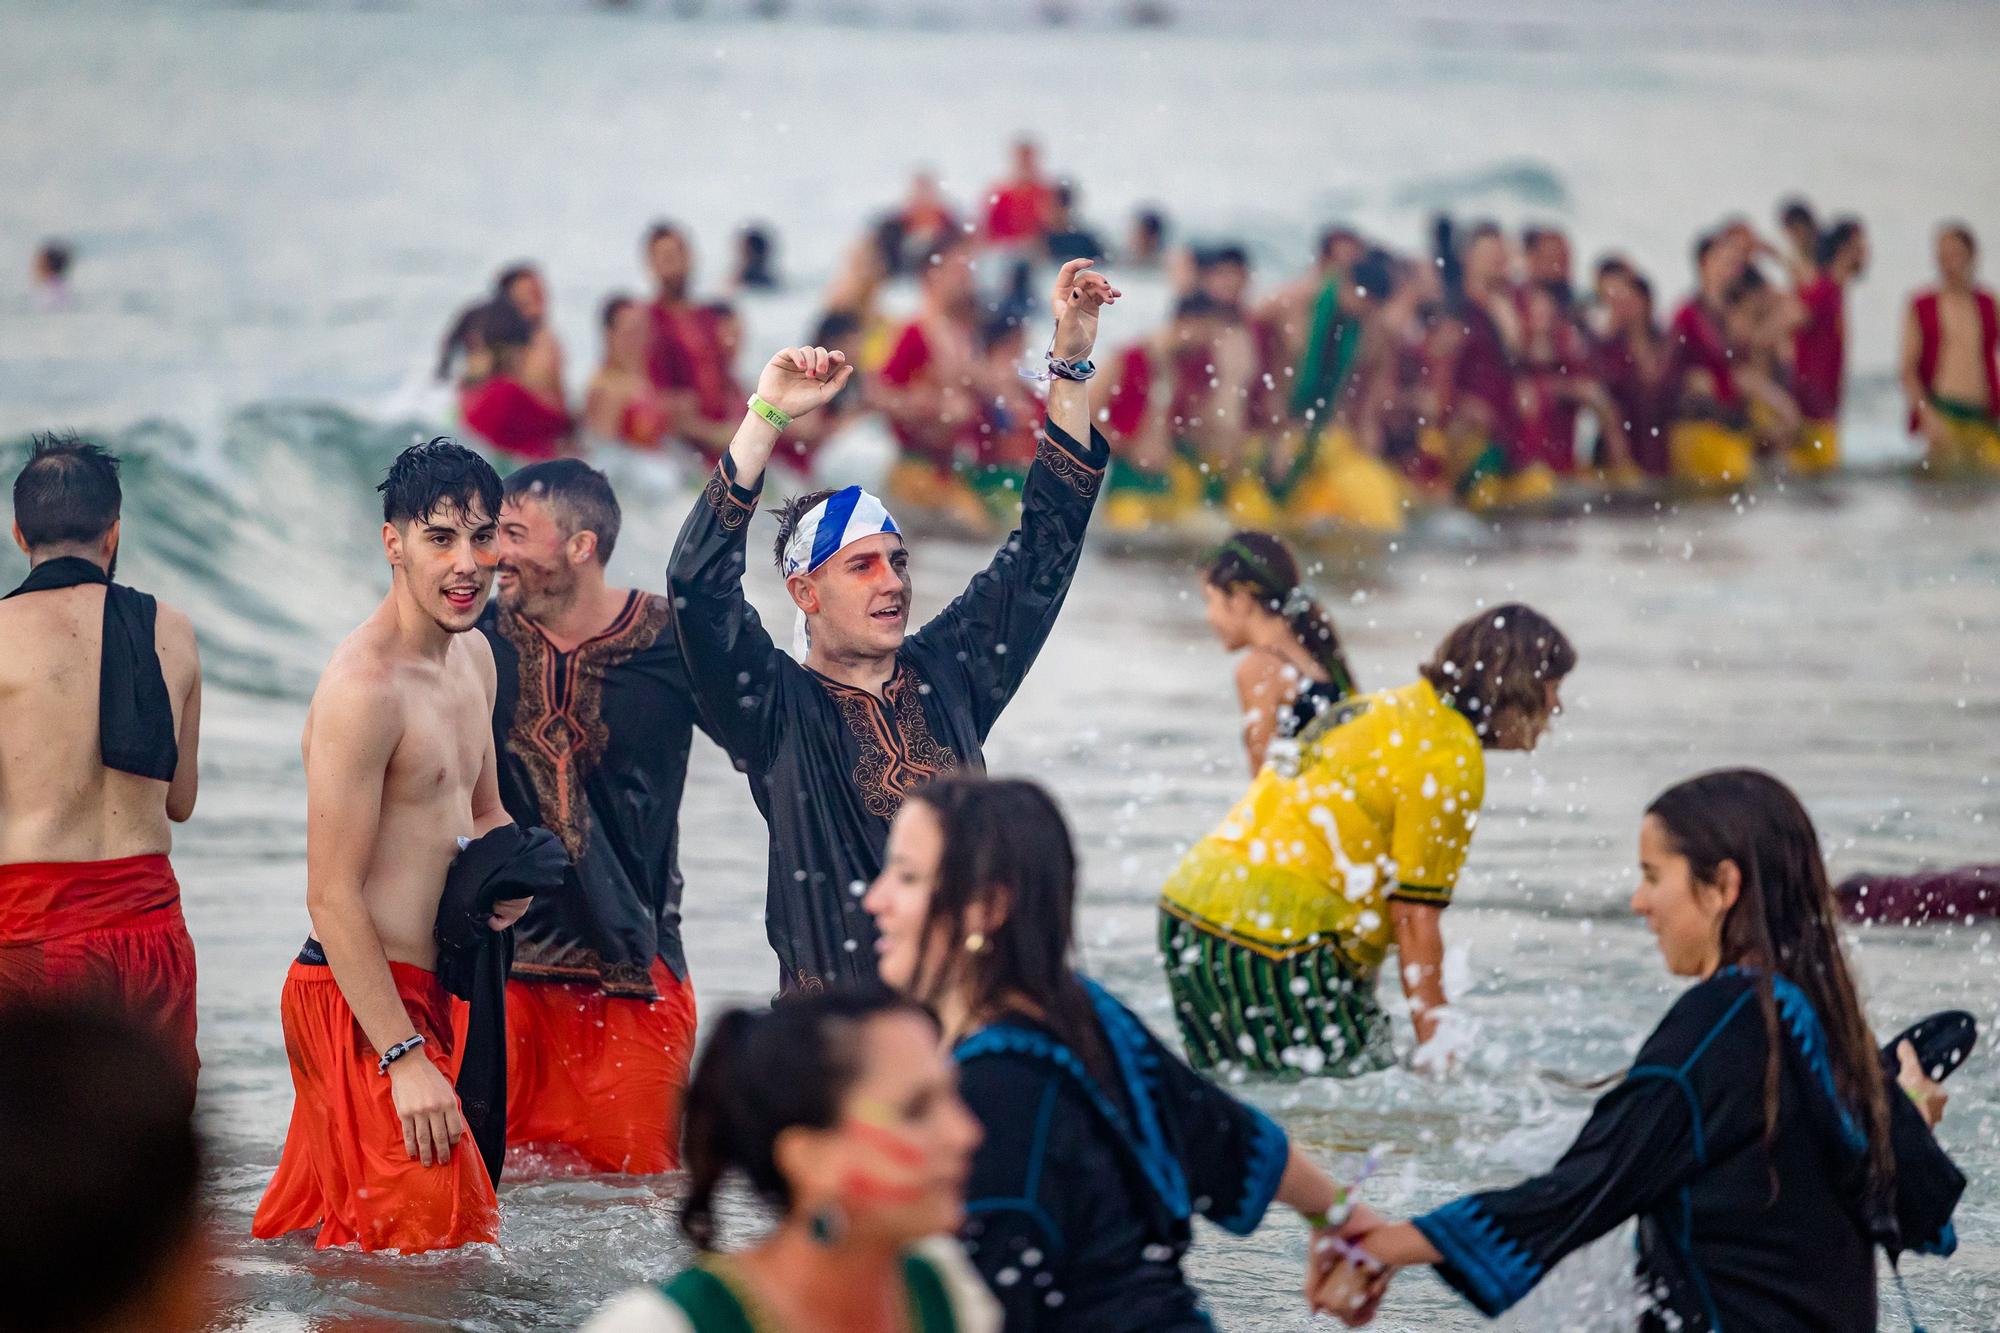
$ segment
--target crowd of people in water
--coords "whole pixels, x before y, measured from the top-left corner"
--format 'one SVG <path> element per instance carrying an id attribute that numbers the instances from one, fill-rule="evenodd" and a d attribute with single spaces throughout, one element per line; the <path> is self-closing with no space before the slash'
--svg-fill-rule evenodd
<path id="1" fill-rule="evenodd" d="M 1481 608 L 1447 631 L 1410 680 L 1362 682 L 1282 539 L 1246 528 L 1200 569 L 1207 618 L 1236 673 L 1249 789 L 1170 873 L 1159 900 L 1160 958 L 1177 1044 L 1078 969 L 1079 858 L 1059 804 L 1036 783 L 986 776 L 982 748 L 1052 633 L 1117 458 L 1093 381 L 1101 315 L 1122 294 L 1082 256 L 1057 274 L 1013 533 L 938 616 L 911 628 L 915 552 L 886 501 L 856 485 L 818 486 L 776 504 L 772 556 L 798 620 L 775 638 L 743 595 L 754 514 L 821 414 L 845 411 L 862 360 L 821 344 L 778 351 L 733 419 L 703 414 L 712 375 L 675 358 L 720 322 L 683 303 L 638 309 L 621 344 L 648 393 L 661 329 L 683 385 L 649 403 L 709 440 L 715 459 L 656 592 L 607 582 L 623 516 L 607 477 L 579 458 L 539 459 L 509 473 L 445 437 L 403 450 L 381 484 L 387 595 L 331 656 L 305 720 L 307 936 L 275 1005 L 295 1093 L 289 1132 L 250 1229 L 260 1239 L 406 1254 L 496 1242 L 510 1148 L 598 1173 L 686 1173 L 680 1220 L 696 1261 L 602 1307 L 589 1333 L 1210 1329 L 1183 1265 L 1197 1214 L 1240 1236 L 1268 1223 L 1276 1204 L 1303 1220 L 1305 1303 L 1355 1325 L 1374 1317 L 1399 1269 L 1427 1265 L 1488 1316 L 1519 1302 L 1566 1254 L 1636 1217 L 1641 1328 L 1853 1331 L 1877 1327 L 1877 1255 L 1950 1254 L 1963 1178 L 1938 1141 L 1944 1080 L 1973 1046 L 1972 1019 L 1940 1013 L 1880 1045 L 1860 1004 L 1813 821 L 1781 780 L 1735 768 L 1674 783 L 1639 817 L 1633 898 L 1668 971 L 1690 983 L 1549 1171 L 1397 1221 L 1369 1207 L 1364 1176 L 1318 1162 L 1232 1087 L 1245 1078 L 1365 1077 L 1401 1057 L 1444 1076 L 1453 1066 L 1442 925 L 1476 834 L 1488 751 L 1535 748 L 1582 654 L 1548 614 L 1518 603 Z M 193 1329 L 204 1314 L 195 957 L 170 859 L 172 825 L 196 814 L 202 683 L 189 617 L 114 578 L 122 531 L 117 459 L 77 437 L 42 437 L 13 484 L 14 533 L 32 569 L 0 607 L 0 1103 L 0 1267 L 13 1313 L 37 1330 Z M 680 926 L 679 805 L 697 730 L 743 772 L 767 829 L 766 923 L 780 995 L 698 1027 Z M 506 285 L 507 337 L 480 313 L 454 345 L 491 362 L 476 394 L 558 370 L 538 282 Z M 954 439 L 949 390 L 915 372 L 889 399 Z M 717 1199 L 740 1188 L 764 1203 L 768 1226 L 731 1236 Z M 1401 1041 L 1376 994 L 1392 950 L 1414 1029 Z M 1034 234 L 1043 207 L 1030 179 L 987 219 Z M 1353 277 L 1343 266 L 1312 323 L 1338 329 Z M 651 239 L 663 275 L 685 272 L 685 242 L 670 230 Z M 923 260 L 928 295 L 966 280 Z"/>
<path id="2" fill-rule="evenodd" d="M 1160 271 L 1172 297 L 1165 325 L 1110 352 L 1099 420 L 1114 450 L 1105 521 L 1119 530 L 1146 530 L 1206 508 L 1260 528 L 1334 523 L 1393 530 L 1416 504 L 1534 505 L 1574 482 L 1613 492 L 1666 484 L 1735 488 L 1764 473 L 1819 474 L 1839 466 L 1847 373 L 1847 291 L 1867 270 L 1870 236 L 1858 217 L 1820 218 L 1804 200 L 1783 203 L 1774 242 L 1741 216 L 1724 220 L 1695 240 L 1690 275 L 1652 274 L 1613 252 L 1580 274 L 1568 234 L 1549 223 L 1511 234 L 1491 222 L 1439 219 L 1425 253 L 1407 253 L 1341 224 L 1325 227 L 1308 270 L 1261 284 L 1243 244 L 1177 244 L 1160 209 L 1141 209 L 1125 237 L 1109 239 L 1082 220 L 1076 187 L 1048 175 L 1032 142 L 1017 144 L 1010 172 L 973 208 L 947 198 L 927 174 L 850 248 L 823 297 L 809 342 L 843 351 L 859 373 L 839 403 L 785 435 L 780 465 L 807 479 L 824 444 L 865 414 L 885 422 L 898 454 L 884 487 L 890 500 L 975 530 L 1003 523 L 1032 457 L 1038 417 L 1032 387 L 1018 372 L 1039 352 L 1025 322 L 1034 272 L 1079 256 Z M 529 263 L 508 267 L 447 334 L 437 374 L 457 379 L 464 426 L 502 451 L 533 460 L 609 443 L 717 458 L 741 403 L 742 317 L 730 299 L 698 296 L 692 236 L 662 221 L 641 242 L 652 291 L 604 298 L 602 358 L 578 405 L 568 392 L 542 274 Z M 1974 233 L 1953 222 L 1936 235 L 1938 285 L 1911 298 L 1902 335 L 1899 381 L 1929 469 L 1950 475 L 2000 473 L 2000 336 L 1992 294 L 1977 285 Z M 774 232 L 760 223 L 740 232 L 724 293 L 751 292 L 777 283 Z M 915 286 L 915 309 L 892 310 L 888 293 L 900 278 Z"/>

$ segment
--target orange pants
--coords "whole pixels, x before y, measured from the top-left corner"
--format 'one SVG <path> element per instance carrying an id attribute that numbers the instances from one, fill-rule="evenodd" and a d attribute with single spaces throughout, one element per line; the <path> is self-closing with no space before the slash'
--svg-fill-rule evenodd
<path id="1" fill-rule="evenodd" d="M 679 1166 L 679 1117 L 696 1030 L 694 991 L 656 958 L 650 972 L 660 999 L 654 1001 L 608 996 L 592 984 L 511 980 L 507 983 L 508 1073 L 508 1144 L 567 1148 L 598 1171 L 653 1175 Z"/>
<path id="2" fill-rule="evenodd" d="M 378 1055 L 361 1030 L 328 967 L 294 961 L 280 998 L 283 1026 L 296 1100 L 281 1160 L 253 1219 L 252 1235 L 265 1239 L 316 1226 L 318 1248 L 354 1244 L 365 1251 L 388 1250 L 410 1253 L 497 1240 L 499 1216 L 495 1192 L 484 1163 L 469 1134 L 458 1141 L 447 1164 L 426 1166 L 408 1154 L 388 1077 L 378 1071 Z M 389 967 L 409 1017 L 427 1043 L 404 1059 L 428 1058 L 449 1080 L 457 1066 L 449 996 L 433 972 L 391 961 Z"/>
<path id="3" fill-rule="evenodd" d="M 57 995 L 95 996 L 154 1021 L 193 1079 L 199 1064 L 196 1051 L 195 954 L 181 910 L 179 886 L 166 855 L 143 855 L 96 862 L 26 863 L 0 866 L 0 999 Z"/>

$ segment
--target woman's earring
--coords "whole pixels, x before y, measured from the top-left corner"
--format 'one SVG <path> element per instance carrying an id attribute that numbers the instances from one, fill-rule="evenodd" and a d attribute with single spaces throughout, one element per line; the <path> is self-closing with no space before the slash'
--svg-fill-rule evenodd
<path id="1" fill-rule="evenodd" d="M 986 937 L 980 932 L 974 931 L 965 936 L 964 947 L 967 952 L 976 954 L 982 951 L 986 944 Z"/>
<path id="2" fill-rule="evenodd" d="M 823 1247 L 831 1248 L 840 1244 L 846 1232 L 846 1218 L 838 1204 L 830 1203 L 811 1213 L 807 1220 L 808 1235 L 813 1242 Z"/>

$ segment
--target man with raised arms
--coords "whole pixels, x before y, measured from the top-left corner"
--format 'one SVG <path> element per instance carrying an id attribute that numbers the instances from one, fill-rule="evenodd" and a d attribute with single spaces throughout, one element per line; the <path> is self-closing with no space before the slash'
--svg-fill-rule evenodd
<path id="1" fill-rule="evenodd" d="M 776 646 L 742 593 L 747 532 L 772 450 L 791 420 L 828 402 L 854 373 L 841 354 L 818 348 L 785 349 L 764 366 L 749 410 L 682 531 L 670 570 L 675 630 L 705 728 L 747 774 L 770 829 L 767 932 L 780 960 L 783 989 L 814 989 L 846 977 L 873 977 L 875 932 L 859 893 L 879 872 L 889 823 L 909 791 L 946 769 L 982 767 L 982 743 L 1044 644 L 1065 598 L 1108 458 L 1108 445 L 1092 426 L 1087 383 L 1100 309 L 1120 295 L 1082 259 L 1063 266 L 1055 287 L 1047 422 L 1024 486 L 1021 522 L 994 559 L 952 604 L 915 634 L 906 633 L 911 597 L 910 552 L 881 502 L 857 487 L 803 494 L 779 509 L 778 564 L 802 621 L 794 659 Z"/>
<path id="2" fill-rule="evenodd" d="M 307 901 L 313 932 L 287 976 L 280 1005 L 296 1100 L 283 1156 L 252 1224 L 259 1238 L 317 1226 L 317 1244 L 414 1252 L 497 1239 L 499 1210 L 481 1154 L 456 1148 L 467 1128 L 452 1081 L 457 1065 L 448 996 L 437 975 L 436 921 L 448 870 L 462 843 L 510 822 L 499 797 L 491 720 L 496 687 L 493 653 L 475 627 L 493 575 L 501 483 L 489 463 L 442 437 L 404 450 L 384 481 L 383 547 L 392 572 L 392 588 L 376 611 L 337 648 L 314 695 L 302 740 L 307 780 Z M 526 911 L 526 899 L 501 903 L 489 924 L 502 930 Z"/>
<path id="3" fill-rule="evenodd" d="M 30 561 L 30 573 L 0 604 L 0 1001 L 88 994 L 141 1015 L 159 1026 L 192 1083 L 196 1060 L 195 959 L 171 863 L 172 824 L 189 819 L 196 799 L 201 674 L 193 629 L 184 613 L 113 580 L 120 543 L 122 495 L 115 456 L 73 436 L 43 436 L 13 485 L 13 537 Z"/>

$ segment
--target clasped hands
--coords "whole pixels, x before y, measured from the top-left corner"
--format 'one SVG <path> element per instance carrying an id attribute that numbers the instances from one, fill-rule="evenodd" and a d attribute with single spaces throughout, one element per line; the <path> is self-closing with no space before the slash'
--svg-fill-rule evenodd
<path id="1" fill-rule="evenodd" d="M 1311 1239 L 1305 1294 L 1313 1314 L 1327 1313 L 1349 1327 L 1360 1327 L 1373 1321 L 1396 1269 L 1376 1259 L 1366 1246 L 1367 1237 L 1391 1224 L 1364 1205 L 1356 1204 L 1342 1224 L 1317 1230 Z"/>

